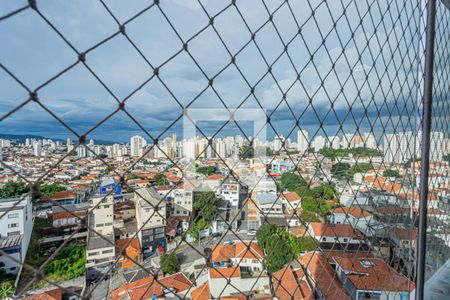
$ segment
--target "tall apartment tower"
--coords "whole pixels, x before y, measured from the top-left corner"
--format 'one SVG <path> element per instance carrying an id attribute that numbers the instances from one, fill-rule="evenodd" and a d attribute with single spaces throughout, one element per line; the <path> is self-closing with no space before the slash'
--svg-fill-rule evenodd
<path id="1" fill-rule="evenodd" d="M 297 150 L 302 154 L 306 152 L 308 148 L 308 132 L 305 130 L 298 130 L 297 133 Z"/>

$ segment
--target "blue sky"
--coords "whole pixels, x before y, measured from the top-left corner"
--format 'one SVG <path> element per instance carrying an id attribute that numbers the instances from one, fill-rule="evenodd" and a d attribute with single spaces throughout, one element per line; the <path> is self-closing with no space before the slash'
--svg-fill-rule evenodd
<path id="1" fill-rule="evenodd" d="M 224 108 L 219 97 L 228 107 L 263 108 L 272 115 L 272 124 L 279 134 L 288 135 L 295 124 L 295 118 L 300 118 L 300 127 L 313 135 L 330 135 L 355 132 L 356 124 L 367 130 L 378 132 L 384 128 L 413 127 L 412 108 L 409 104 L 403 112 L 404 101 L 415 99 L 417 38 L 413 15 L 418 9 L 411 7 L 390 7 L 390 15 L 385 15 L 383 26 L 377 26 L 390 1 L 380 1 L 368 10 L 365 1 L 343 1 L 348 17 L 341 17 L 344 9 L 340 1 L 328 1 L 328 6 L 320 1 L 310 1 L 311 8 L 315 8 L 315 19 L 310 19 L 311 9 L 306 1 L 293 1 L 278 8 L 283 1 L 256 1 L 236 1 L 236 7 L 225 8 L 229 2 L 220 0 L 201 1 L 210 16 L 224 9 L 214 20 L 214 29 L 211 25 L 197 35 L 209 22 L 208 16 L 196 0 L 162 0 L 159 9 L 154 6 L 126 25 L 126 33 L 153 66 L 160 66 L 158 78 L 153 79 L 126 100 L 126 109 L 148 133 L 156 137 L 168 126 L 175 123 L 169 132 L 182 132 L 182 121 L 174 122 L 180 117 L 183 108 Z M 33 10 L 29 9 L 0 22 L 0 62 L 32 90 L 77 61 L 77 55 Z M 78 133 L 82 134 L 101 121 L 117 108 L 117 102 L 81 62 L 38 91 L 40 102 Z M 36 1 L 40 11 L 67 39 L 81 53 L 118 31 L 118 25 L 99 1 L 47 1 Z M 86 55 L 86 63 L 120 101 L 152 76 L 153 70 L 123 35 L 119 34 Z M 35 103 L 29 103 L 0 123 L 0 132 L 12 134 L 35 134 L 58 138 L 68 137 L 71 133 Z M 126 113 L 119 112 L 92 132 L 89 136 L 98 139 L 124 141 L 134 134 L 145 134 Z M 28 98 L 27 92 L 0 68 L 0 117 L 6 114 Z M 105 1 L 108 7 L 122 24 L 146 7 L 150 1 Z M 1 1 L 0 15 L 4 15 L 26 3 L 19 1 Z M 208 86 L 208 79 L 214 76 L 231 61 L 229 50 L 236 58 L 236 66 L 232 65 L 213 79 L 213 89 Z M 273 14 L 273 23 L 268 23 L 257 32 L 255 40 L 235 55 L 251 39 L 251 34 L 269 20 L 269 13 Z M 280 38 L 290 46 L 272 67 L 272 74 L 264 75 L 269 67 L 285 49 Z M 183 51 L 165 63 L 183 47 L 181 39 L 188 42 L 189 55 Z M 218 124 L 202 124 L 202 129 L 211 134 Z M 237 133 L 233 126 L 226 126 L 223 135 Z M 249 97 L 250 86 L 255 86 L 255 95 Z M 164 17 L 164 12 L 176 30 L 177 35 Z M 215 31 L 219 33 L 228 50 L 222 44 Z M 248 126 L 244 126 L 247 134 L 252 135 Z M 329 113 L 333 101 L 335 113 Z M 275 133 L 269 127 L 268 137 Z M 299 35 L 298 25 L 304 24 Z M 247 23 L 243 22 L 237 7 Z M 281 101 L 284 92 L 287 101 Z M 296 132 L 290 137 L 296 141 Z M 364 16 L 361 26 L 359 16 Z M 296 76 L 301 70 L 300 81 Z M 322 121 L 324 129 L 318 127 Z"/>

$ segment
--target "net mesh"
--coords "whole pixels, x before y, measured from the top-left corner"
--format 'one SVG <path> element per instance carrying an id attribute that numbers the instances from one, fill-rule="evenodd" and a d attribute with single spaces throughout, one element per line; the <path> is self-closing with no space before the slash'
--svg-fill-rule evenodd
<path id="1" fill-rule="evenodd" d="M 314 299 L 376 299 L 389 295 L 404 300 L 414 289 L 415 268 L 416 250 L 419 175 L 422 140 L 421 122 L 425 45 L 425 6 L 418 1 L 261 1 L 145 1 L 129 4 L 103 0 L 88 2 L 58 2 L 36 1 L 3 3 L 0 12 L 0 62 L 2 155 L 0 161 L 1 219 L 9 231 L 1 232 L 1 254 L 5 266 L 20 269 L 11 289 L 6 285 L 13 268 L 1 276 L 4 294 L 19 298 L 57 289 L 65 295 L 88 299 L 179 299 Z M 448 146 L 449 36 L 449 10 L 438 0 L 434 68 L 433 126 L 431 136 L 430 194 L 428 204 L 427 276 L 433 274 L 448 258 Z M 15 212 L 20 212 L 20 231 L 15 229 Z M 50 134 L 53 141 L 38 136 Z M 14 134 L 28 135 L 23 140 Z"/>

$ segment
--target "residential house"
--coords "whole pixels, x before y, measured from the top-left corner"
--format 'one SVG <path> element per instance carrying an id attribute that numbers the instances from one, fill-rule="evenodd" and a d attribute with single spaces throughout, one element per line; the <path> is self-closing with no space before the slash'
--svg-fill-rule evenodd
<path id="1" fill-rule="evenodd" d="M 219 244 L 212 246 L 211 261 L 212 266 L 217 268 L 226 267 L 240 267 L 241 271 L 250 272 L 261 272 L 264 270 L 263 261 L 264 254 L 262 248 L 255 242 L 240 241 L 230 244 Z"/>
<path id="2" fill-rule="evenodd" d="M 361 233 L 357 231 L 349 224 L 331 224 L 316 222 L 310 222 L 307 227 L 307 231 L 311 237 L 315 238 L 320 243 L 320 247 L 324 249 L 343 250 L 350 251 L 355 250 L 359 251 L 359 250 L 367 248 L 363 242 Z"/>
<path id="3" fill-rule="evenodd" d="M 335 270 L 347 293 L 354 299 L 377 299 L 384 300 L 393 299 L 406 300 L 409 298 L 409 294 L 415 287 L 414 283 L 405 276 L 398 273 L 388 265 L 381 259 L 373 258 L 361 258 L 361 259 L 346 257 L 333 257 L 332 259 L 335 265 Z"/>
<path id="4" fill-rule="evenodd" d="M 313 290 L 311 288 L 306 275 L 302 268 L 294 270 L 292 266 L 289 265 L 274 273 L 273 274 L 273 284 L 275 292 L 276 297 L 280 300 L 287 300 L 296 299 L 300 300 L 304 299 L 313 300 L 314 298 Z"/>
<path id="5" fill-rule="evenodd" d="M 156 282 L 153 277 L 147 276 L 142 279 L 121 285 L 120 287 L 112 291 L 109 298 L 112 300 L 127 300 L 150 299 L 176 299 L 185 298 L 193 285 L 189 279 L 181 272 L 165 277 L 159 277 Z"/>
<path id="6" fill-rule="evenodd" d="M 121 268 L 126 269 L 136 266 L 141 263 L 141 256 L 142 256 L 140 244 L 138 238 L 129 238 L 125 239 L 120 239 L 116 240 L 116 254 L 121 256 L 118 261 L 118 264 Z"/>
<path id="7" fill-rule="evenodd" d="M 57 206 L 52 206 L 52 213 L 51 218 L 53 227 L 60 227 L 73 225 L 77 225 L 81 224 L 81 220 L 86 216 L 90 207 L 90 203 L 77 203 L 75 204 L 70 204 L 62 206 L 63 207 Z"/>
<path id="8" fill-rule="evenodd" d="M 316 299 L 321 300 L 333 300 L 337 299 L 342 300 L 350 300 L 351 298 L 345 289 L 339 278 L 325 256 L 320 252 L 313 251 L 315 252 L 309 252 L 300 257 L 300 262 L 306 274 L 308 282 L 313 290 Z"/>

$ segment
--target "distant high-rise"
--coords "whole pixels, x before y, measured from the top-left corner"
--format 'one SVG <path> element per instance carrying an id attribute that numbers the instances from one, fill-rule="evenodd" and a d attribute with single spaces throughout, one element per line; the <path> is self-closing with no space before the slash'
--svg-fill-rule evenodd
<path id="1" fill-rule="evenodd" d="M 416 133 L 416 137 L 412 131 L 407 132 L 402 132 L 394 134 L 385 134 L 383 138 L 383 144 L 384 160 L 387 162 L 391 162 L 402 163 L 407 161 L 415 156 L 415 158 L 420 158 L 420 150 L 421 132 Z"/>
<path id="2" fill-rule="evenodd" d="M 375 136 L 371 133 L 365 133 L 364 132 L 363 137 L 364 146 L 368 148 L 377 149 L 378 147 Z"/>
<path id="3" fill-rule="evenodd" d="M 41 156 L 41 152 L 42 148 L 41 142 L 35 142 L 33 146 L 33 148 L 34 156 L 39 157 Z"/>
<path id="4" fill-rule="evenodd" d="M 321 149 L 325 146 L 325 138 L 321 136 L 316 136 L 313 141 L 313 143 L 315 151 L 319 151 Z"/>
<path id="5" fill-rule="evenodd" d="M 298 130 L 297 133 L 297 150 L 298 150 L 300 154 L 302 154 L 306 152 L 308 148 L 308 132 L 305 130 Z"/>
<path id="6" fill-rule="evenodd" d="M 329 141 L 328 146 L 334 149 L 339 149 L 340 147 L 340 140 L 339 136 L 335 135 L 337 136 L 331 136 L 329 137 Z"/>
<path id="7" fill-rule="evenodd" d="M 146 145 L 147 144 L 145 139 L 141 136 L 136 135 L 130 138 L 130 147 L 131 151 L 130 155 L 133 157 L 138 157 L 142 155 L 143 154 L 143 150 Z"/>

